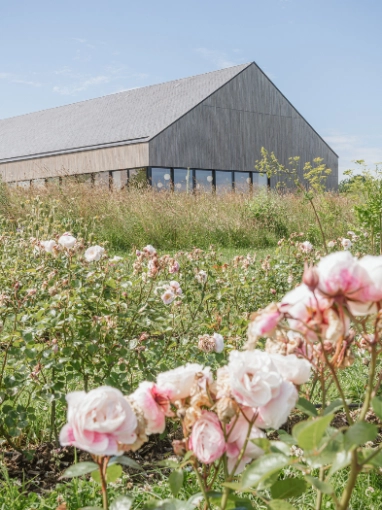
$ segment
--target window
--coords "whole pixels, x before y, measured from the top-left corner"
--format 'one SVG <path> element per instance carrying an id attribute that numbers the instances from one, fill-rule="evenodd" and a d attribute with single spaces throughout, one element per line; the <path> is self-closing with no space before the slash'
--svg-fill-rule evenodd
<path id="1" fill-rule="evenodd" d="M 168 168 L 151 168 L 151 181 L 153 189 L 159 191 L 170 190 L 172 185 L 171 180 L 171 170 Z"/>
<path id="2" fill-rule="evenodd" d="M 120 190 L 125 188 L 127 183 L 127 170 L 117 170 L 119 171 L 114 171 L 112 172 L 113 180 L 113 187 Z"/>
<path id="3" fill-rule="evenodd" d="M 212 191 L 212 181 L 213 183 L 212 171 L 208 170 L 195 170 L 195 189 L 198 191 L 208 191 L 206 192 Z"/>
<path id="4" fill-rule="evenodd" d="M 255 186 L 262 187 L 266 187 L 268 184 L 268 179 L 266 174 L 255 173 L 255 172 L 251 175 L 253 175 L 253 185 Z"/>
<path id="5" fill-rule="evenodd" d="M 192 192 L 193 187 L 192 178 L 192 170 L 188 169 L 180 169 L 174 168 L 174 191 L 179 192 Z"/>
<path id="6" fill-rule="evenodd" d="M 244 193 L 249 191 L 250 189 L 251 182 L 250 173 L 248 172 L 234 172 L 234 183 L 235 191 Z"/>
<path id="7" fill-rule="evenodd" d="M 216 171 L 215 174 L 216 193 L 222 194 L 223 193 L 232 192 L 232 172 L 228 171 Z"/>

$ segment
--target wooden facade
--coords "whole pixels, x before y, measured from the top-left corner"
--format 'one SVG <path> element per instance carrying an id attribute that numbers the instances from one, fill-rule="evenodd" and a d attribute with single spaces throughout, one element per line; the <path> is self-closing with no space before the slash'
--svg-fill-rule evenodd
<path id="1" fill-rule="evenodd" d="M 300 156 L 301 165 L 318 157 L 322 158 L 332 172 L 327 181 L 328 188 L 336 189 L 338 185 L 338 156 L 316 132 L 256 65 L 252 64 L 188 113 L 149 142 L 149 157 L 151 166 L 166 167 L 170 166 L 227 170 L 253 171 L 255 162 L 261 158 L 261 147 L 274 152 L 280 163 L 286 165 L 290 157 Z M 273 186 L 276 179 L 272 179 Z"/>

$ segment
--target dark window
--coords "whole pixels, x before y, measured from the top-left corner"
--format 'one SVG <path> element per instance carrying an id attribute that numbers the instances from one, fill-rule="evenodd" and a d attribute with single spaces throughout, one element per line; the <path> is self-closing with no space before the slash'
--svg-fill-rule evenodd
<path id="1" fill-rule="evenodd" d="M 192 180 L 192 169 L 180 169 L 174 168 L 174 191 L 179 192 L 192 192 L 193 185 Z"/>
<path id="2" fill-rule="evenodd" d="M 251 183 L 250 174 L 249 172 L 234 172 L 234 177 L 235 191 L 244 193 L 249 191 Z"/>
<path id="3" fill-rule="evenodd" d="M 212 171 L 208 170 L 195 170 L 195 189 L 198 191 L 211 191 L 212 189 L 212 181 L 213 183 Z"/>
<path id="4" fill-rule="evenodd" d="M 158 191 L 171 190 L 171 170 L 168 168 L 151 168 L 151 181 L 153 189 Z"/>
<path id="5" fill-rule="evenodd" d="M 232 190 L 232 172 L 228 171 L 216 171 L 215 174 L 215 178 L 216 192 L 219 193 L 224 193 L 231 192 Z"/>

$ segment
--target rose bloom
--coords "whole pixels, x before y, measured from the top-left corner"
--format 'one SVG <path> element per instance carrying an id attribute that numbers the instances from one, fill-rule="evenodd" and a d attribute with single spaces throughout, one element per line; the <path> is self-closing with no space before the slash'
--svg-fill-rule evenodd
<path id="1" fill-rule="evenodd" d="M 180 267 L 178 262 L 175 260 L 169 267 L 169 273 L 172 274 L 179 272 Z"/>
<path id="2" fill-rule="evenodd" d="M 57 246 L 55 241 L 53 240 L 48 240 L 46 241 L 41 241 L 41 245 L 47 253 L 53 253 L 54 248 Z"/>
<path id="3" fill-rule="evenodd" d="M 157 378 L 157 387 L 160 392 L 167 395 L 171 402 L 178 400 L 189 398 L 191 391 L 191 389 L 195 382 L 202 386 L 212 382 L 211 368 L 207 367 L 204 369 L 202 365 L 195 363 L 187 363 L 187 364 L 159 374 Z"/>
<path id="4" fill-rule="evenodd" d="M 86 261 L 88 262 L 99 261 L 104 253 L 105 251 L 103 247 L 96 245 L 91 247 L 90 247 L 85 251 L 84 256 Z"/>
<path id="5" fill-rule="evenodd" d="M 174 300 L 176 296 L 171 288 L 168 288 L 161 296 L 161 298 L 164 304 L 166 305 L 171 304 Z"/>
<path id="6" fill-rule="evenodd" d="M 215 344 L 214 351 L 217 353 L 221 353 L 224 349 L 224 340 L 223 336 L 217 333 L 214 333 L 212 336 L 213 339 Z"/>
<path id="7" fill-rule="evenodd" d="M 202 270 L 200 270 L 196 275 L 195 277 L 198 282 L 202 284 L 206 283 L 208 275 L 207 275 L 206 271 Z"/>
<path id="8" fill-rule="evenodd" d="M 328 248 L 334 248 L 336 246 L 336 242 L 334 241 L 329 241 L 327 244 Z"/>
<path id="9" fill-rule="evenodd" d="M 298 358 L 295 354 L 290 354 L 285 356 L 280 354 L 270 354 L 271 358 L 278 371 L 284 379 L 288 380 L 294 384 L 299 385 L 306 383 L 309 379 L 311 374 L 311 364 L 307 360 L 302 358 Z"/>
<path id="10" fill-rule="evenodd" d="M 68 422 L 61 431 L 59 440 L 62 446 L 71 445 L 95 455 L 105 456 L 122 455 L 122 445 L 132 445 L 136 439 L 135 430 L 137 426 L 137 419 L 130 405 L 119 390 L 106 386 L 92 390 L 87 393 L 82 391 L 69 393 L 66 397 L 68 405 Z"/>
<path id="11" fill-rule="evenodd" d="M 319 283 L 318 287 L 321 292 L 334 298 L 346 297 L 348 306 L 354 315 L 364 315 L 375 312 L 376 308 L 372 303 L 382 300 L 382 256 L 365 256 L 359 260 L 354 257 L 347 251 L 333 253 L 321 259 L 317 267 L 319 275 Z"/>
<path id="12" fill-rule="evenodd" d="M 352 242 L 348 239 L 344 238 L 341 239 L 341 243 L 342 247 L 346 250 L 349 250 L 352 246 Z"/>
<path id="13" fill-rule="evenodd" d="M 248 421 L 241 415 L 235 424 L 234 419 L 232 423 L 228 428 L 228 434 L 229 432 L 226 448 L 226 453 L 228 460 L 228 470 L 230 474 L 234 474 L 232 472 L 236 464 L 248 433 L 249 425 Z M 261 448 L 252 443 L 251 440 L 266 437 L 264 432 L 260 430 L 255 426 L 253 425 L 249 435 L 249 439 L 243 456 L 235 471 L 235 474 L 242 472 L 246 464 L 255 459 L 261 456 L 264 452 Z"/>
<path id="14" fill-rule="evenodd" d="M 109 262 L 114 263 L 118 262 L 124 259 L 123 258 L 123 257 L 115 255 L 114 257 L 109 259 Z"/>
<path id="15" fill-rule="evenodd" d="M 197 420 L 193 426 L 188 446 L 190 450 L 192 450 L 199 461 L 205 464 L 210 464 L 221 457 L 224 454 L 226 447 L 223 431 L 219 419 L 215 413 L 208 411 L 203 411 L 201 417 Z"/>
<path id="16" fill-rule="evenodd" d="M 277 397 L 274 398 L 264 406 L 257 409 L 258 417 L 256 420 L 255 425 L 260 428 L 269 428 L 278 429 L 286 422 L 290 413 L 295 406 L 298 399 L 298 392 L 295 386 L 289 381 L 283 381 L 280 387 L 280 391 Z"/>
<path id="17" fill-rule="evenodd" d="M 278 395 L 280 386 L 282 382 L 282 378 L 268 353 L 258 350 L 240 352 L 238 351 L 231 351 L 227 368 L 230 375 L 230 383 L 232 394 L 235 399 L 239 404 L 253 408 L 266 405 L 270 400 Z"/>
<path id="18" fill-rule="evenodd" d="M 76 242 L 76 238 L 71 235 L 70 233 L 66 232 L 58 239 L 58 243 L 63 247 L 67 249 L 73 248 Z"/>
<path id="19" fill-rule="evenodd" d="M 182 290 L 180 286 L 179 282 L 175 281 L 170 281 L 169 287 L 177 296 L 182 295 Z"/>
<path id="20" fill-rule="evenodd" d="M 173 414 L 170 407 L 170 403 L 166 393 L 162 393 L 158 388 L 155 383 L 146 381 L 139 384 L 138 388 L 130 397 L 138 406 L 142 411 L 147 424 L 145 431 L 147 435 L 161 433 L 163 433 L 165 429 L 165 416 L 171 417 Z"/>
<path id="21" fill-rule="evenodd" d="M 249 324 L 247 333 L 248 339 L 246 346 L 249 349 L 253 349 L 256 345 L 258 339 L 266 335 L 272 335 L 281 319 L 283 318 L 283 314 L 280 312 L 276 303 L 272 303 L 262 310 L 254 314 L 254 318 Z"/>
<path id="22" fill-rule="evenodd" d="M 300 248 L 303 253 L 310 253 L 313 249 L 313 245 L 308 241 L 306 241 L 300 244 Z"/>
<path id="23" fill-rule="evenodd" d="M 151 245 L 148 245 L 143 248 L 143 252 L 148 256 L 150 257 L 155 256 L 157 252 L 155 248 Z"/>

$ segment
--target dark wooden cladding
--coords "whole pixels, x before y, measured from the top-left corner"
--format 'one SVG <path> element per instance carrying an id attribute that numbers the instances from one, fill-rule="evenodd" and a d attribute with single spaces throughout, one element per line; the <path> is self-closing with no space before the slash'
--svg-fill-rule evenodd
<path id="1" fill-rule="evenodd" d="M 334 152 L 256 65 L 252 64 L 188 113 L 155 137 L 149 143 L 149 154 L 150 166 L 167 167 L 183 167 L 228 170 L 252 171 L 256 162 L 261 156 L 261 147 L 274 152 L 281 164 L 287 164 L 290 157 L 299 156 L 302 164 L 320 156 L 332 171 L 327 182 L 329 189 L 336 189 L 338 185 L 338 157 Z"/>

